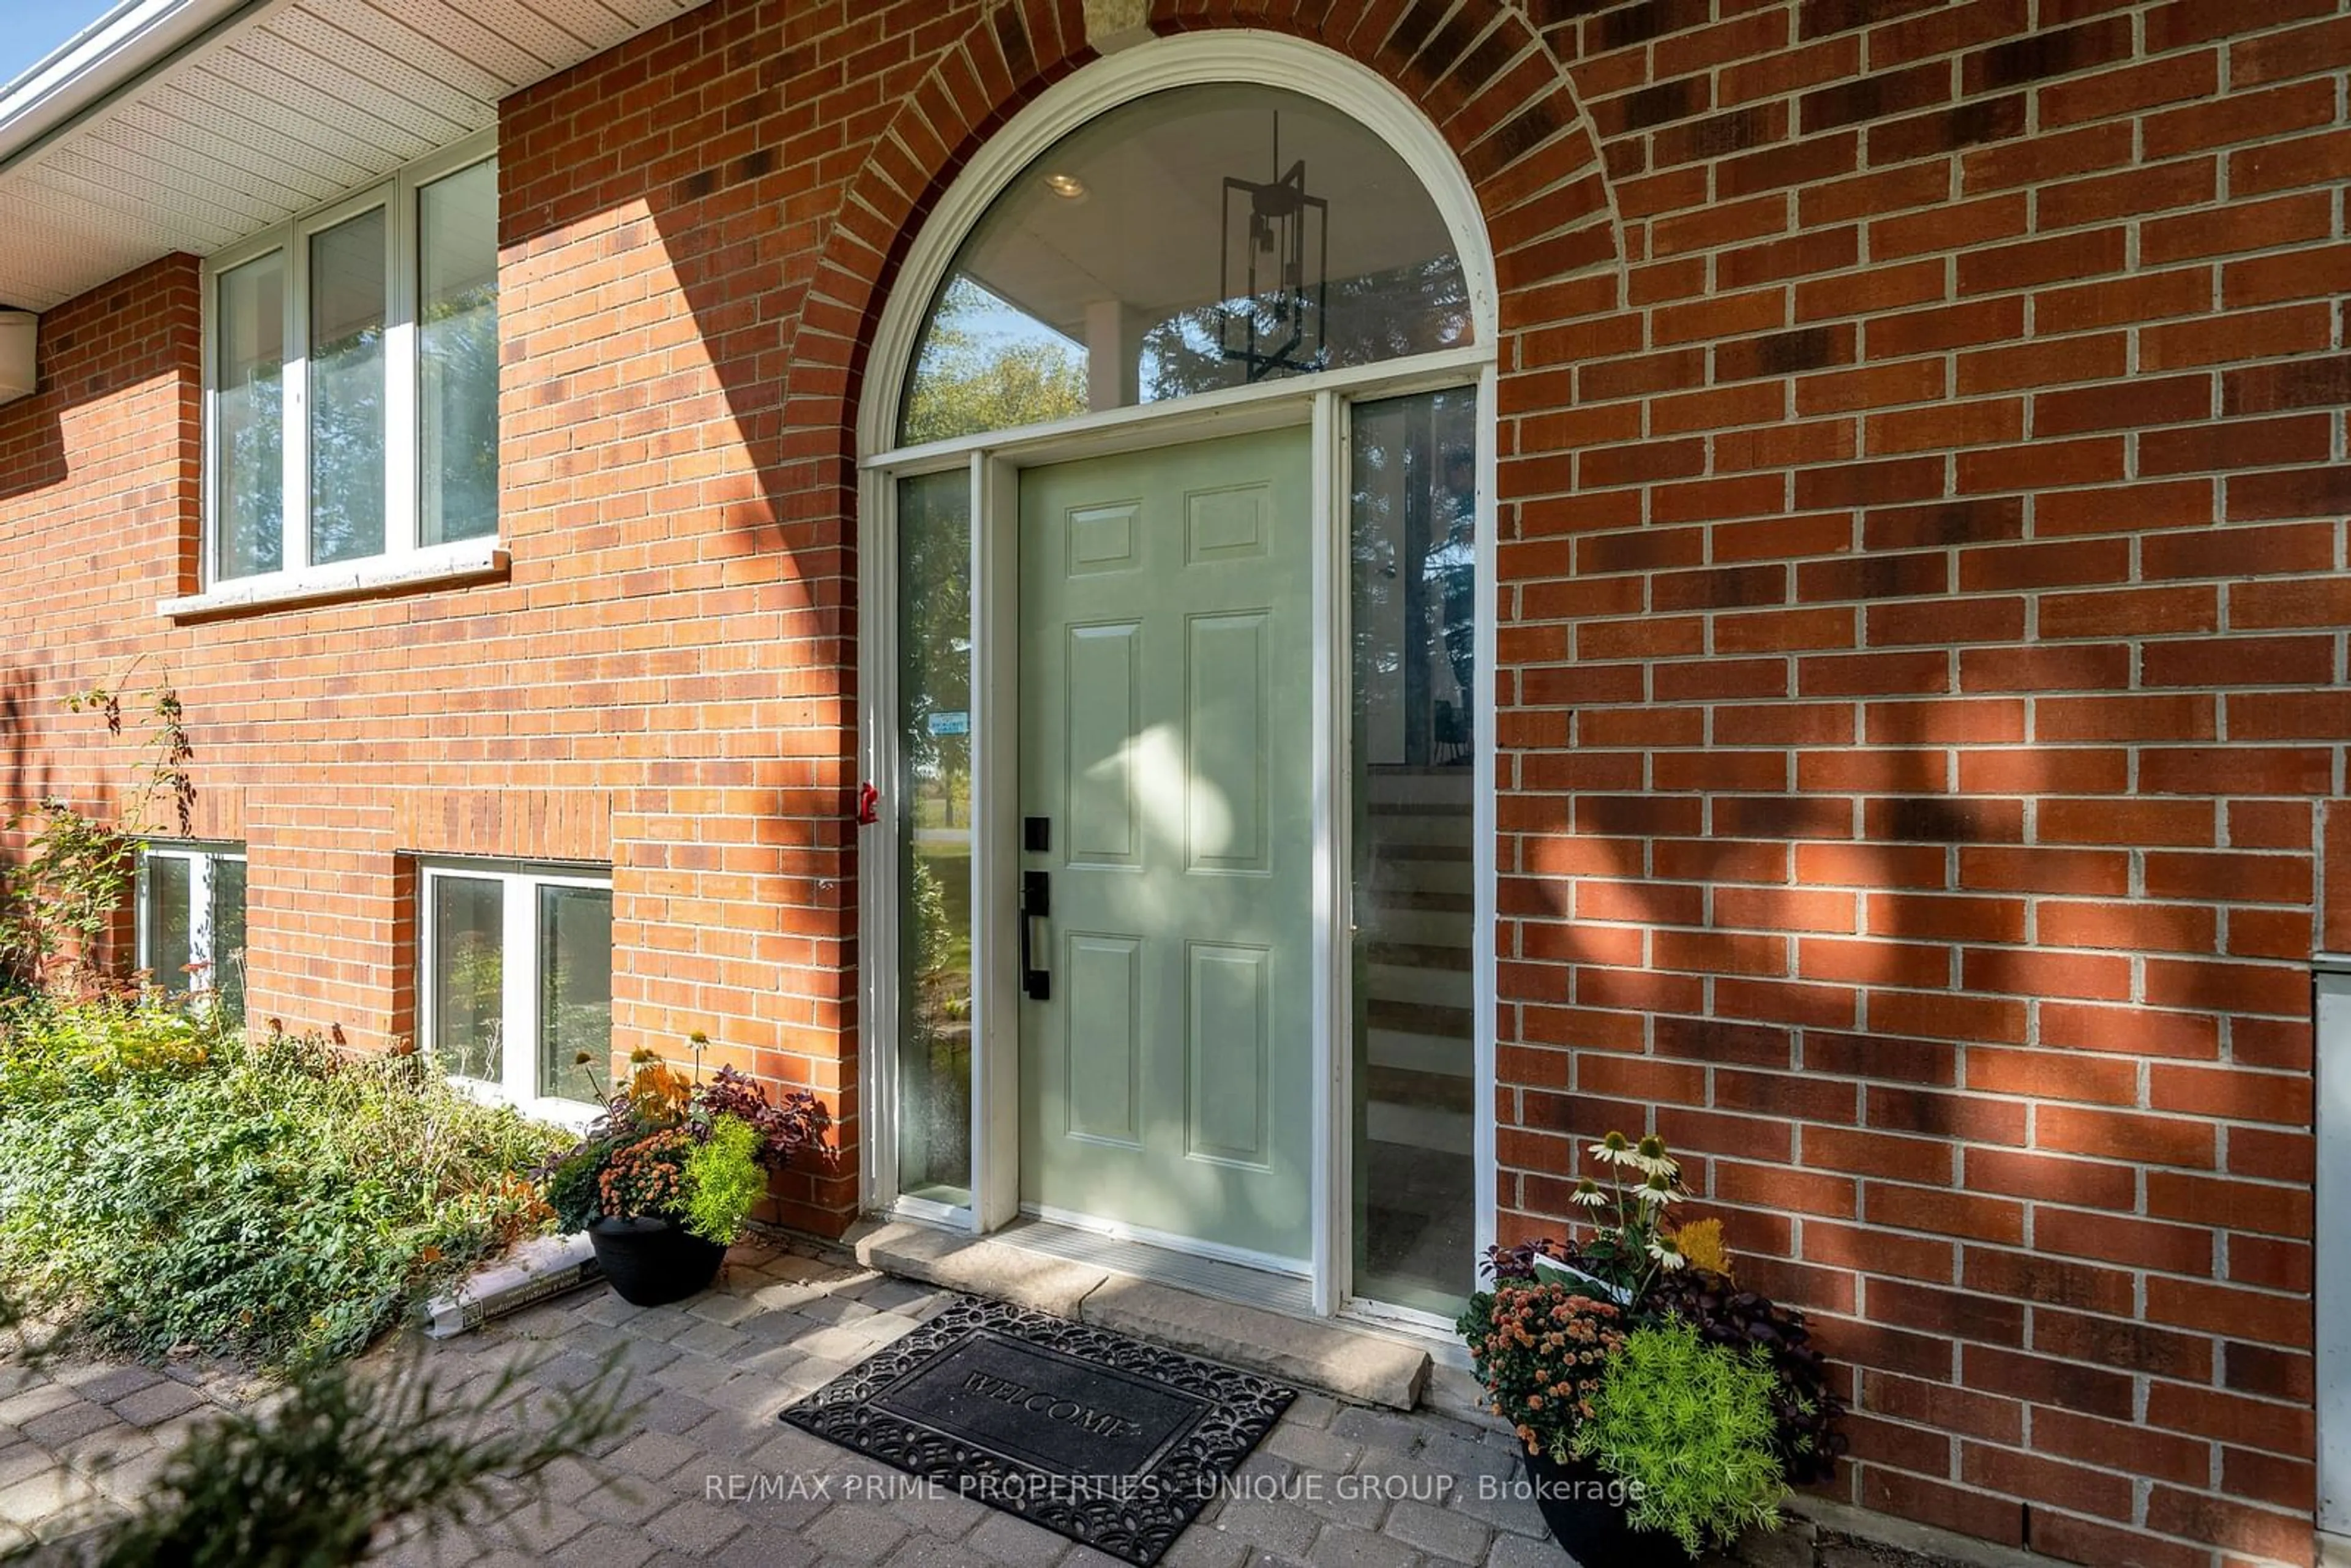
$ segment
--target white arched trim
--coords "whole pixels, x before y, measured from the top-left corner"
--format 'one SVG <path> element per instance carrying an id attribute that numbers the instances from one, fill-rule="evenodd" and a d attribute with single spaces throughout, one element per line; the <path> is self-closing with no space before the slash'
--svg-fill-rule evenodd
<path id="1" fill-rule="evenodd" d="M 1154 38 L 1089 65 L 1040 94 L 979 149 L 925 221 L 883 305 L 871 352 L 858 416 L 858 456 L 867 460 L 893 449 L 911 363 L 933 298 L 967 235 L 1025 167 L 1064 136 L 1127 102 L 1170 88 L 1238 82 L 1280 89 L 1319 100 L 1356 120 L 1397 152 L 1419 179 L 1447 228 L 1464 276 L 1477 349 L 1490 359 L 1499 331 L 1494 267 L 1481 211 L 1458 158 L 1420 110 L 1395 85 L 1361 63 L 1322 46 L 1265 30 L 1228 29 Z M 1317 378 L 1300 375 L 1280 383 L 1296 392 L 1312 389 Z M 1412 361 L 1382 361 L 1386 370 L 1404 368 Z"/>

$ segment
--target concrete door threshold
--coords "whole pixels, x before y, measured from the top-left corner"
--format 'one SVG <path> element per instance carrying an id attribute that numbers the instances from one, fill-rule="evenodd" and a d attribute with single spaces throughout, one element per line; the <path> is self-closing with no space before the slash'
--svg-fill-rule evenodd
<path id="1" fill-rule="evenodd" d="M 1432 1360 L 1425 1347 L 1343 1321 L 1288 1315 L 1026 1249 L 1005 1242 L 907 1221 L 881 1221 L 860 1226 L 842 1239 L 863 1267 L 1021 1306 L 1121 1333 L 1363 1404 L 1410 1410 L 1427 1386 Z"/>

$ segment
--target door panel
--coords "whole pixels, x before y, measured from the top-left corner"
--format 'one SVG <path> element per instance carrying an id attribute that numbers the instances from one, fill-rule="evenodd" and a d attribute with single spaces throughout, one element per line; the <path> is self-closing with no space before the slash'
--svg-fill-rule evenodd
<path id="1" fill-rule="evenodd" d="M 1306 432 L 1292 429 L 1028 470 L 1020 481 L 1021 817 L 1050 821 L 1050 849 L 1022 855 L 1023 871 L 1050 873 L 1050 917 L 1035 922 L 1036 950 L 1055 959 L 1048 997 L 1021 1003 L 1022 1203 L 1298 1262 L 1310 1257 L 1312 1137 L 1311 516 Z"/>
<path id="2" fill-rule="evenodd" d="M 1262 611 L 1237 614 L 1194 616 L 1187 621 L 1186 768 L 1186 771 L 1187 863 L 1193 870 L 1269 873 L 1268 831 L 1270 814 L 1270 649 L 1272 617 Z"/>
<path id="3" fill-rule="evenodd" d="M 1135 938 L 1077 933 L 1070 936 L 1065 946 L 1069 1012 L 1087 1021 L 1088 1050 L 1065 1054 L 1064 1132 L 1072 1138 L 1140 1147 L 1143 1027 L 1140 1014 L 1141 943 Z"/>
<path id="4" fill-rule="evenodd" d="M 1071 858 L 1077 864 L 1133 867 L 1139 863 L 1136 800 L 1139 779 L 1127 761 L 1129 749 L 1142 730 L 1139 643 L 1144 631 L 1139 622 L 1069 627 L 1062 672 L 1067 714 L 1062 767 Z"/>

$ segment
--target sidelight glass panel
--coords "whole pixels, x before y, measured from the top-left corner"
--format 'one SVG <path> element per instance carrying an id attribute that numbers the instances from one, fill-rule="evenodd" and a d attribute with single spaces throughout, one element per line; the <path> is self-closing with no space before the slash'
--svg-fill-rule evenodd
<path id="1" fill-rule="evenodd" d="M 419 290 L 417 329 L 420 380 L 420 544 L 428 545 L 495 534 L 497 523 L 497 166 L 492 159 L 422 187 L 417 195 Z"/>
<path id="2" fill-rule="evenodd" d="M 283 252 L 275 252 L 221 275 L 216 283 L 214 432 L 215 577 L 227 580 L 277 570 L 284 565 L 284 379 L 286 265 Z"/>
<path id="3" fill-rule="evenodd" d="M 196 867 L 192 860 L 177 855 L 152 855 L 146 859 L 146 898 L 145 923 L 148 935 L 146 966 L 155 985 L 170 992 L 183 993 L 193 988 L 189 967 L 194 960 L 195 946 L 191 917 L 192 886 Z"/>
<path id="4" fill-rule="evenodd" d="M 1358 404 L 1353 408 L 1351 517 L 1353 1055 L 1353 1294 L 1448 1316 L 1463 1307 L 1474 1281 L 1476 1076 L 1474 762 L 1479 673 L 1476 668 L 1476 392 L 1462 389 Z"/>
<path id="5" fill-rule="evenodd" d="M 316 565 L 381 555 L 385 548 L 385 436 L 386 213 L 379 207 L 314 235 L 309 239 L 308 449 L 309 465 L 309 560 Z"/>
<path id="6" fill-rule="evenodd" d="M 604 888 L 543 886 L 538 891 L 538 959 L 540 966 L 540 1007 L 536 1094 L 586 1102 L 599 1098 L 594 1085 L 611 1072 L 611 891 Z M 580 1052 L 588 1053 L 596 1076 L 591 1080 L 575 1061 Z"/>
<path id="7" fill-rule="evenodd" d="M 900 873 L 899 1186 L 902 1193 L 957 1206 L 969 1201 L 973 1012 L 972 928 L 973 782 L 970 476 L 959 470 L 902 480 L 898 486 L 900 775 L 896 795 Z"/>
<path id="8" fill-rule="evenodd" d="M 1360 122 L 1319 100 L 1265 86 L 1228 82 L 1169 89 L 1116 109 L 1063 138 L 1027 166 L 963 243 L 932 306 L 909 381 L 900 435 L 908 444 L 954 437 L 1466 345 L 1473 333 L 1464 276 L 1443 215 L 1400 154 Z"/>
<path id="9" fill-rule="evenodd" d="M 431 879 L 433 927 L 431 963 L 434 1053 L 444 1071 L 451 1074 L 496 1083 L 504 1078 L 503 1022 L 504 885 L 496 880 L 438 875 Z"/>

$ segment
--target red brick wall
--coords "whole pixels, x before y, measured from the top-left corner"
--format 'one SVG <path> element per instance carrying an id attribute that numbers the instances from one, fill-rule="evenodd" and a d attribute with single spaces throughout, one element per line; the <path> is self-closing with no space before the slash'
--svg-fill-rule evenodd
<path id="1" fill-rule="evenodd" d="M 174 255 L 47 312 L 39 321 L 39 385 L 37 394 L 0 408 L 0 823 L 51 797 L 110 821 L 137 789 L 138 770 L 131 742 L 110 747 L 99 716 L 67 714 L 66 696 L 129 676 L 141 689 L 159 664 L 147 659 L 154 601 L 181 591 L 193 573 L 199 429 L 197 264 Z M 206 801 L 201 825 L 219 829 L 218 802 Z M 135 729 L 138 714 L 132 704 L 125 726 Z"/>
<path id="2" fill-rule="evenodd" d="M 1504 393 L 1505 799 L 1502 1137 L 1509 1229 L 1551 1224 L 1577 1134 L 1649 1123 L 1692 1153 L 1737 1241 L 1787 1259 L 1753 1272 L 1825 1317 L 1833 1348 L 1861 1368 L 1851 1500 L 2083 1562 L 2190 1565 L 2227 1552 L 2301 1563 L 2311 1553 L 2310 977 L 2318 812 L 2344 787 L 2346 405 L 2343 76 L 2351 28 L 2335 4 L 1650 4 L 1535 8 L 1602 142 L 1625 266 L 1504 307 L 1522 333 Z"/>
<path id="3" fill-rule="evenodd" d="M 249 856 L 249 1004 L 254 1019 L 379 1047 L 413 1029 L 413 855 L 451 853 L 610 862 L 615 870 L 616 1047 L 653 1046 L 683 1060 L 689 1030 L 707 1031 L 722 1061 L 817 1091 L 841 1119 L 848 1160 L 780 1178 L 781 1218 L 837 1231 L 854 1206 L 855 1085 L 839 807 L 853 723 L 841 708 L 829 572 L 775 545 L 754 444 L 723 418 L 696 431 L 683 410 L 724 401 L 691 306 L 677 291 L 635 306 L 630 336 L 616 332 L 599 297 L 562 268 L 538 283 L 525 246 L 510 268 L 505 428 L 507 580 L 316 608 L 273 609 L 171 627 L 155 604 L 195 586 L 200 292 L 195 263 L 174 256 L 47 313 L 41 324 L 41 392 L 0 411 L 0 697 L 10 801 L 54 791 L 99 811 L 122 800 L 141 763 L 133 736 L 110 745 L 97 718 L 67 711 L 65 697 L 97 684 L 171 682 L 182 693 L 195 754 L 195 833 L 246 841 Z M 620 392 L 611 348 L 674 358 Z M 568 402 L 548 413 L 564 390 L 601 402 L 603 425 Z"/>
<path id="4" fill-rule="evenodd" d="M 1556 1228 L 1579 1136 L 1652 1124 L 1673 1137 L 1764 1283 L 1813 1309 L 1857 1376 L 1849 1500 L 2078 1561 L 2188 1565 L 2229 1553 L 2303 1563 L 2311 1554 L 2309 984 L 2320 808 L 2343 790 L 2343 413 L 2351 387 L 2335 298 L 2347 273 L 2336 184 L 2351 166 L 2340 101 L 2351 27 L 2330 5 L 1645 2 L 1637 5 L 1155 6 L 1161 29 L 1240 20 L 1318 37 L 1382 68 L 1421 102 L 1459 152 L 1484 205 L 1502 282 L 1501 1145 L 1506 1232 Z M 1033 6 L 1018 30 L 998 12 L 900 111 L 841 209 L 818 277 L 835 316 L 803 326 L 787 417 L 810 451 L 811 508 L 847 511 L 843 428 L 884 282 L 948 162 L 1026 90 L 1015 57 L 1052 58 Z"/>
<path id="5" fill-rule="evenodd" d="M 1849 1500 L 2082 1562 L 2173 1567 L 2311 1555 L 2310 959 L 2321 902 L 2344 930 L 2343 794 L 2346 409 L 2343 73 L 2351 26 L 2335 4 L 1668 0 L 1212 7 L 1161 3 L 1160 29 L 1244 20 L 1324 39 L 1397 80 L 1455 145 L 1483 204 L 1502 282 L 1500 1138 L 1505 1232 L 1556 1228 L 1579 1137 L 1652 1123 L 1675 1139 L 1758 1281 L 1814 1311 L 1855 1381 Z M 1018 104 L 1088 57 L 1076 5 L 712 4 L 511 101 L 504 117 L 508 583 L 156 630 L 148 608 L 191 560 L 193 295 L 183 263 L 51 313 L 56 324 L 158 310 L 152 379 L 0 411 L 0 646 L 37 648 L 35 762 L 94 782 L 95 758 L 43 703 L 154 646 L 187 690 L 212 826 L 253 841 L 256 1010 L 379 1038 L 405 1026 L 400 851 L 609 854 L 616 865 L 623 1046 L 700 1029 L 841 1103 L 854 1155 L 852 423 L 875 317 L 914 229 L 969 151 Z M 13 480 L 47 417 L 130 466 Z M 79 559 L 102 520 L 105 559 L 30 620 L 31 589 Z M 835 1222 L 853 1196 L 846 1167 L 790 1211 Z"/>

